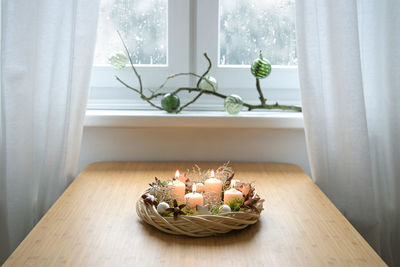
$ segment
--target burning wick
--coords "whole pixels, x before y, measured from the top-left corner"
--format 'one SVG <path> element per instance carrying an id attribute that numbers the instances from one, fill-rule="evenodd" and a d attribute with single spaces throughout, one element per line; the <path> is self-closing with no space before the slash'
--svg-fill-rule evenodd
<path id="1" fill-rule="evenodd" d="M 186 178 L 184 174 L 182 175 L 181 175 L 179 170 L 176 170 L 175 176 L 175 180 L 176 179 L 184 183 L 185 183 L 187 179 Z"/>

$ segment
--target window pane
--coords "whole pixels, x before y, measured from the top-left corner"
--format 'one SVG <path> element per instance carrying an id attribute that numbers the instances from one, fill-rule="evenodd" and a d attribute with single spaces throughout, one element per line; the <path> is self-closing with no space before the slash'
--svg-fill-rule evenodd
<path id="1" fill-rule="evenodd" d="M 167 64 L 167 0 L 101 0 L 101 5 L 100 9 L 97 41 L 94 64 L 107 64 L 107 59 L 112 52 L 119 51 L 123 51 L 123 47 L 116 31 L 120 31 L 132 55 L 133 62 L 136 64 Z"/>
<path id="2" fill-rule="evenodd" d="M 219 39 L 220 53 L 219 64 L 224 65 L 236 65 L 244 64 L 249 65 L 257 56 L 262 49 L 264 58 L 268 59 L 273 65 L 297 65 L 297 59 L 295 37 L 295 0 L 249 0 L 245 1 L 241 0 L 220 0 L 220 34 Z"/>

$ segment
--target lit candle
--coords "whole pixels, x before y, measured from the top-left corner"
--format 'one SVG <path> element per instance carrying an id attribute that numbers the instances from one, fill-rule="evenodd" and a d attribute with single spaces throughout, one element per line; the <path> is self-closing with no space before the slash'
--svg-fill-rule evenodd
<path id="1" fill-rule="evenodd" d="M 243 195 L 242 192 L 239 191 L 234 188 L 235 186 L 235 181 L 234 179 L 231 183 L 231 189 L 225 191 L 224 196 L 224 204 L 226 204 L 230 202 L 231 201 L 235 200 L 239 200 L 243 199 Z"/>
<path id="2" fill-rule="evenodd" d="M 222 187 L 223 185 L 221 180 L 215 178 L 215 174 L 213 169 L 212 171 L 211 169 L 210 178 L 205 181 L 204 192 L 206 193 L 210 193 L 214 192 L 219 199 L 221 199 L 222 189 Z"/>
<path id="3" fill-rule="evenodd" d="M 196 192 L 196 184 L 193 184 L 192 191 L 192 193 L 189 193 L 185 195 L 186 200 L 186 204 L 188 208 L 192 208 L 190 209 L 196 208 L 196 205 L 204 206 L 203 198 L 202 194 Z"/>
<path id="4" fill-rule="evenodd" d="M 181 203 L 185 203 L 185 184 L 182 182 L 178 180 L 174 180 L 168 184 L 168 187 L 170 190 L 171 197 Z"/>
<path id="5" fill-rule="evenodd" d="M 187 179 L 185 175 L 184 174 L 180 174 L 180 171 L 178 170 L 176 170 L 175 176 L 175 180 L 176 179 L 184 183 L 185 183 Z"/>

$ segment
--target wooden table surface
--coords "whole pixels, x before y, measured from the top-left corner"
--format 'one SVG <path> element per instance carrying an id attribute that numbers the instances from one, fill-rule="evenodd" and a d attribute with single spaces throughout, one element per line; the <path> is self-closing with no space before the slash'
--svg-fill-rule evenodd
<path id="1" fill-rule="evenodd" d="M 237 179 L 255 181 L 258 193 L 266 200 L 260 221 L 246 230 L 233 232 L 221 236 L 202 238 L 192 238 L 165 234 L 142 222 L 137 216 L 135 210 L 135 203 L 141 192 L 155 176 L 168 178 L 173 176 L 177 168 L 184 170 L 191 167 L 193 163 L 171 163 L 163 162 L 153 163 L 106 162 L 90 164 L 68 188 L 19 246 L 5 263 L 5 266 L 154 266 L 287 266 L 386 266 L 382 260 L 312 181 L 298 166 L 287 164 L 250 163 L 232 163 Z M 199 163 L 202 168 L 215 168 L 219 163 Z"/>

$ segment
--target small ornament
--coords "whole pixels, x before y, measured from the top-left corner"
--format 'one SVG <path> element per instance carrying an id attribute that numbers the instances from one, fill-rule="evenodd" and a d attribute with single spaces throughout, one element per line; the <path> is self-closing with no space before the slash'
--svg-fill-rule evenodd
<path id="1" fill-rule="evenodd" d="M 169 203 L 164 202 L 162 202 L 158 204 L 157 208 L 157 212 L 162 215 L 165 213 L 166 213 L 167 209 L 170 208 L 168 204 Z"/>
<path id="2" fill-rule="evenodd" d="M 254 60 L 254 61 L 251 67 L 251 72 L 256 78 L 261 79 L 266 78 L 271 72 L 271 64 L 265 59 L 263 59 L 262 53 L 260 50 L 260 55 L 258 59 Z"/>
<path id="3" fill-rule="evenodd" d="M 231 115 L 235 115 L 239 113 L 243 107 L 243 102 L 240 96 L 234 94 L 229 96 L 225 99 L 224 106 L 225 110 Z"/>
<path id="4" fill-rule="evenodd" d="M 227 213 L 231 212 L 231 208 L 227 205 L 226 204 L 222 205 L 219 209 L 219 212 L 222 213 Z"/>
<path id="5" fill-rule="evenodd" d="M 250 183 L 242 183 L 240 186 L 240 188 L 238 190 L 242 192 L 242 194 L 246 197 L 249 193 L 252 194 L 254 190 L 253 188 L 253 191 Z"/>
<path id="6" fill-rule="evenodd" d="M 173 204 L 175 206 L 166 209 L 167 212 L 173 212 L 174 216 L 174 219 L 177 219 L 179 214 L 185 215 L 185 213 L 181 210 L 187 205 L 183 204 L 182 204 L 178 206 L 178 204 L 176 200 L 177 199 L 174 199 Z"/>
<path id="7" fill-rule="evenodd" d="M 167 93 L 162 97 L 161 104 L 162 108 L 169 113 L 172 113 L 178 110 L 180 106 L 180 101 L 179 97 L 175 94 Z"/>
<path id="8" fill-rule="evenodd" d="M 212 76 L 207 76 L 207 77 L 202 79 L 199 84 L 199 88 L 204 90 L 216 92 L 218 88 L 217 80 Z"/>
<path id="9" fill-rule="evenodd" d="M 209 211 L 210 207 L 209 205 L 202 206 L 200 205 L 196 205 L 196 211 L 197 211 L 199 215 L 207 215 L 211 214 L 210 209 Z"/>
<path id="10" fill-rule="evenodd" d="M 109 64 L 115 69 L 119 70 L 125 67 L 128 61 L 128 59 L 123 52 L 113 52 L 108 59 Z"/>

